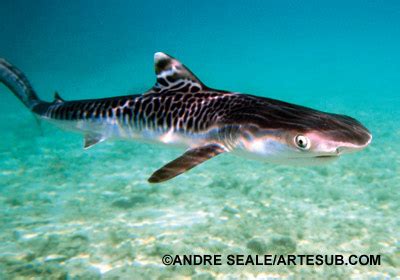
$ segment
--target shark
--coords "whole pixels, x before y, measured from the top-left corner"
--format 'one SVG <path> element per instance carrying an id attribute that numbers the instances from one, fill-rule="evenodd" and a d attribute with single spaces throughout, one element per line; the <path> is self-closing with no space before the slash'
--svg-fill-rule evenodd
<path id="1" fill-rule="evenodd" d="M 89 148 L 105 140 L 115 138 L 123 138 L 169 145 L 186 148 L 185 152 L 154 172 L 147 180 L 151 183 L 160 183 L 171 179 L 223 153 L 230 153 L 249 158 L 277 164 L 314 165 L 330 162 L 345 154 L 362 150 L 371 143 L 372 136 L 369 130 L 354 118 L 344 115 L 324 112 L 310 108 L 270 98 L 235 92 L 214 89 L 207 86 L 176 58 L 159 51 L 154 56 L 156 83 L 145 93 L 97 99 L 74 100 L 66 101 L 56 92 L 52 103 L 41 100 L 24 74 L 17 68 L 4 59 L 0 59 L 0 81 L 13 92 L 38 119 L 48 121 L 62 128 L 82 133 L 84 137 L 84 149 Z"/>

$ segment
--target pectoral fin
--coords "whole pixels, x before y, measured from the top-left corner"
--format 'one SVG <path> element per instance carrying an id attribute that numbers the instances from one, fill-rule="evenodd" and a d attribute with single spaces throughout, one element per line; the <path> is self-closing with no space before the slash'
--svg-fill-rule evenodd
<path id="1" fill-rule="evenodd" d="M 173 178 L 187 171 L 209 159 L 213 158 L 213 157 L 225 152 L 224 147 L 218 144 L 211 144 L 197 148 L 191 149 L 189 150 L 179 157 L 165 165 L 161 168 L 154 172 L 148 180 L 151 183 L 159 183 Z"/>
<path id="2" fill-rule="evenodd" d="M 84 140 L 84 149 L 87 149 L 95 145 L 96 144 L 101 142 L 105 140 L 105 137 L 101 136 L 103 135 L 95 134 L 86 134 Z"/>

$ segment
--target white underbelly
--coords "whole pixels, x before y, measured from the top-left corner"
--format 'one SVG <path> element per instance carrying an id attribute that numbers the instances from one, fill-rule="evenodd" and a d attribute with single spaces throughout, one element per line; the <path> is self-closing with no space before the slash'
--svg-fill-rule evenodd
<path id="1" fill-rule="evenodd" d="M 64 130 L 78 132 L 84 134 L 94 134 L 103 136 L 106 139 L 122 139 L 133 140 L 143 142 L 147 142 L 158 143 L 180 147 L 191 148 L 201 146 L 210 141 L 210 133 L 178 133 L 172 130 L 165 132 L 166 131 L 145 129 L 141 130 L 136 129 L 130 126 L 123 125 L 118 122 L 104 121 L 105 120 L 94 121 L 80 120 L 76 121 L 58 120 L 47 118 L 42 118 L 45 120 Z"/>

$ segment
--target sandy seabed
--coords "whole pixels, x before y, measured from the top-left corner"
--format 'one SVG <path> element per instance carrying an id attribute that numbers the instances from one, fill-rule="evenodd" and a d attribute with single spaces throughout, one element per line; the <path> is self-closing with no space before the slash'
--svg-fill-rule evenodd
<path id="1" fill-rule="evenodd" d="M 279 166 L 247 160 L 231 155 L 222 155 L 165 184 L 151 185 L 147 183 L 148 176 L 157 168 L 179 155 L 182 151 L 158 146 L 120 141 L 103 143 L 83 152 L 81 136 L 59 130 L 49 125 L 42 125 L 42 135 L 27 111 L 26 116 L 15 115 L 7 116 L 8 122 L 1 122 L 2 134 L 0 148 L 0 279 L 131 279 L 133 274 L 136 279 L 245 279 L 249 278 L 270 279 L 310 279 L 323 277 L 333 279 L 353 278 L 390 279 L 400 275 L 400 198 L 399 145 L 392 145 L 400 136 L 394 120 L 381 118 L 386 126 L 376 126 L 374 144 L 362 152 L 344 157 L 332 164 L 318 167 L 301 167 Z M 381 266 L 229 266 L 225 264 L 218 266 L 164 266 L 161 261 L 163 254 L 246 254 L 340 254 L 344 255 L 381 254 Z"/>

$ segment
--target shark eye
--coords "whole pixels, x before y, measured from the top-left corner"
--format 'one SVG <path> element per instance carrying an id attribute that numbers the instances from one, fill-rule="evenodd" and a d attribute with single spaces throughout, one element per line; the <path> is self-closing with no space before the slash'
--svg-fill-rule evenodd
<path id="1" fill-rule="evenodd" d="M 298 148 L 303 150 L 307 150 L 309 149 L 311 144 L 309 138 L 305 137 L 307 136 L 301 135 L 300 134 L 295 137 L 295 142 Z"/>

